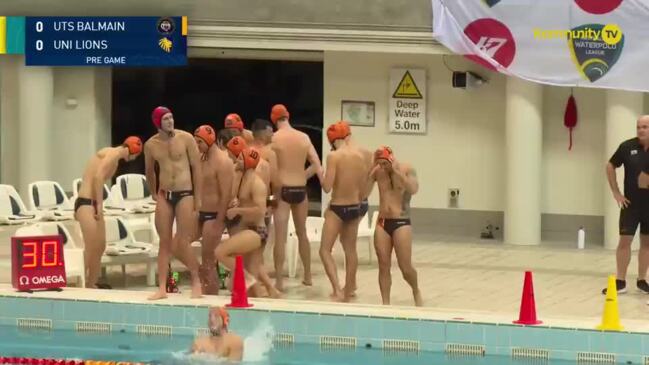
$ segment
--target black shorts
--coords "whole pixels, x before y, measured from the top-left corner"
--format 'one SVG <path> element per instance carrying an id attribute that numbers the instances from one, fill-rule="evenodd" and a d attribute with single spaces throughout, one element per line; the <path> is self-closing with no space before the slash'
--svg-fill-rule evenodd
<path id="1" fill-rule="evenodd" d="M 360 217 L 361 217 L 360 212 L 360 204 L 346 205 L 338 205 L 330 204 L 329 208 L 333 213 L 337 215 L 339 219 L 343 222 L 347 222 L 352 221 Z"/>
<path id="2" fill-rule="evenodd" d="M 78 209 L 82 206 L 86 205 L 94 207 L 95 211 L 96 214 L 97 212 L 97 202 L 94 200 L 86 198 L 81 197 L 77 197 L 74 204 L 74 212 L 76 213 Z"/>
<path id="3" fill-rule="evenodd" d="M 199 222 L 202 223 L 207 222 L 205 221 L 213 220 L 217 219 L 218 213 L 216 212 L 211 212 L 199 211 Z"/>
<path id="4" fill-rule="evenodd" d="M 367 213 L 369 208 L 369 204 L 367 199 L 366 199 L 362 201 L 360 205 L 360 210 L 359 214 L 361 218 L 362 217 Z"/>
<path id="5" fill-rule="evenodd" d="M 379 218 L 377 223 L 379 227 L 380 226 L 389 236 L 393 237 L 394 232 L 400 228 L 406 226 L 411 226 L 410 218 Z"/>
<path id="6" fill-rule="evenodd" d="M 287 186 L 283 186 L 281 189 L 281 199 L 290 204 L 298 204 L 304 201 L 306 197 L 306 186 L 295 186 L 291 187 Z"/>
<path id="7" fill-rule="evenodd" d="M 641 208 L 629 206 L 629 207 L 622 209 L 621 208 L 619 222 L 619 235 L 635 235 L 638 225 L 640 225 L 640 233 L 644 235 L 649 234 L 649 207 Z"/>
<path id="8" fill-rule="evenodd" d="M 194 195 L 193 194 L 193 190 L 171 191 L 169 191 L 161 190 L 166 200 L 171 204 L 172 208 L 174 208 L 175 210 L 176 205 L 185 197 Z"/>

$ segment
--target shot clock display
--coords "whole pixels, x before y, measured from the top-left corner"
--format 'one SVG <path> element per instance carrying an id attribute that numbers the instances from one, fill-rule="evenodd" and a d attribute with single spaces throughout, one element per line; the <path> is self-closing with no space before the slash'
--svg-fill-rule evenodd
<path id="1" fill-rule="evenodd" d="M 25 291 L 39 289 L 54 289 L 61 288 L 66 286 L 66 279 L 63 244 L 61 236 L 35 236 L 33 237 L 12 237 L 12 284 L 14 288 L 20 291 Z"/>

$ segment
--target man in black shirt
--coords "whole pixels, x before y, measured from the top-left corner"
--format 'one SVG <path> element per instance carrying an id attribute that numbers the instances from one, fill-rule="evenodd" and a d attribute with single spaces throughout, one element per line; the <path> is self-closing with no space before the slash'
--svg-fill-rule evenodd
<path id="1" fill-rule="evenodd" d="M 645 279 L 649 263 L 649 191 L 648 186 L 649 176 L 645 173 L 649 172 L 649 116 L 641 116 L 637 122 L 637 137 L 622 142 L 607 164 L 606 171 L 609 184 L 614 197 L 621 209 L 619 223 L 620 238 L 616 253 L 617 263 L 617 275 L 616 285 L 618 293 L 623 293 L 627 291 L 625 278 L 631 255 L 631 245 L 636 229 L 640 224 L 640 237 L 641 247 L 638 255 L 639 267 L 637 286 L 639 290 L 649 293 L 649 285 Z M 624 196 L 619 190 L 617 182 L 615 169 L 624 164 Z M 606 288 L 601 292 L 606 295 Z"/>

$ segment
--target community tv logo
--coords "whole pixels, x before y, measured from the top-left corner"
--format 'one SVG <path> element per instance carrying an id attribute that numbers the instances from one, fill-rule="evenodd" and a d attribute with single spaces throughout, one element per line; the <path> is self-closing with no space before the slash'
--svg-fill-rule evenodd
<path id="1" fill-rule="evenodd" d="M 595 82 L 604 76 L 617 62 L 622 52 L 624 44 L 624 35 L 619 27 L 614 27 L 617 29 L 607 29 L 608 25 L 598 24 L 586 24 L 574 28 L 570 31 L 583 34 L 588 33 L 592 37 L 577 38 L 579 37 L 570 37 L 568 40 L 569 47 L 572 57 L 582 76 L 591 82 Z"/>

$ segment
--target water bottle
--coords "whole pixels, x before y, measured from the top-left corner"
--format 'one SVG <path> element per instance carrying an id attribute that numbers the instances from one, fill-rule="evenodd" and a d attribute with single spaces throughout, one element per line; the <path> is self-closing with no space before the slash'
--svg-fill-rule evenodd
<path id="1" fill-rule="evenodd" d="M 217 261 L 217 267 L 218 277 L 220 284 L 220 289 L 226 289 L 226 284 L 227 274 L 225 270 L 222 265 L 220 265 Z"/>
<path id="2" fill-rule="evenodd" d="M 583 227 L 580 227 L 578 231 L 578 249 L 584 249 L 585 245 L 585 231 Z"/>

